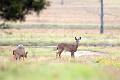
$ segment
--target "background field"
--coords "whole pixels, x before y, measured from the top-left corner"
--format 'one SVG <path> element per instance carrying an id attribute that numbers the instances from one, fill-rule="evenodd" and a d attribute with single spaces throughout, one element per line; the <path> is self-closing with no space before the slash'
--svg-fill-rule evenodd
<path id="1" fill-rule="evenodd" d="M 90 25 L 99 25 L 100 21 L 100 0 L 64 0 L 64 5 L 61 5 L 61 0 L 50 0 L 51 2 L 51 6 L 47 9 L 42 12 L 41 12 L 40 16 L 36 16 L 33 12 L 32 16 L 30 15 L 27 16 L 27 20 L 26 23 L 50 23 L 54 24 L 58 23 L 62 24 L 64 23 L 69 24 L 73 24 Z M 120 10 L 120 1 L 118 0 L 112 1 L 114 0 L 105 0 L 104 3 L 104 17 L 105 25 L 111 25 L 116 26 L 114 25 L 119 25 L 120 19 L 120 14 L 119 16 Z"/>
<path id="2" fill-rule="evenodd" d="M 118 0 L 112 1 L 114 0 L 105 0 L 104 5 L 105 3 L 105 30 L 104 34 L 100 34 L 99 31 L 99 0 L 63 0 L 65 1 L 64 5 L 60 5 L 60 0 L 50 0 L 51 2 L 51 6 L 47 9 L 42 12 L 40 16 L 36 16 L 34 13 L 31 15 L 26 16 L 26 22 L 7 22 L 8 26 L 7 29 L 0 27 L 0 80 L 120 80 L 120 25 L 120 14 L 119 16 L 120 10 L 120 1 Z M 56 51 L 56 45 L 61 42 L 73 43 L 75 42 L 74 37 L 82 37 L 81 41 L 80 42 L 78 50 L 78 54 L 84 54 L 79 52 L 82 51 L 86 51 L 85 55 L 80 56 L 76 56 L 75 59 L 70 58 L 70 55 L 63 55 L 61 59 L 56 59 L 55 55 Z M 15 61 L 13 58 L 12 51 L 16 46 L 18 44 L 23 44 L 28 52 L 28 56 L 27 59 L 19 61 Z M 95 52 L 100 54 L 101 55 L 92 54 L 92 52 Z M 63 54 L 66 54 L 68 52 L 63 52 Z M 87 53 L 91 54 L 91 55 L 87 55 Z"/>

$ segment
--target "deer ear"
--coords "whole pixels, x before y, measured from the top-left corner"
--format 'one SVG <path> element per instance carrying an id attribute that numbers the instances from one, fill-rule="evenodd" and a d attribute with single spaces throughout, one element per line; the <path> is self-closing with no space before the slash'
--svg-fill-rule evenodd
<path id="1" fill-rule="evenodd" d="M 75 39 L 76 40 L 77 40 L 76 36 Z"/>
<path id="2" fill-rule="evenodd" d="M 78 38 L 81 39 L 81 37 Z"/>

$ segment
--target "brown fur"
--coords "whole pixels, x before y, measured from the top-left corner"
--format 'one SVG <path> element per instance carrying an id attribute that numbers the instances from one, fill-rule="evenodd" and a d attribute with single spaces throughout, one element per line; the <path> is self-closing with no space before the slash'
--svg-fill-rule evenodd
<path id="1" fill-rule="evenodd" d="M 14 57 L 17 61 L 18 58 L 20 60 L 23 56 L 23 61 L 25 57 L 26 59 L 27 57 L 27 53 L 29 52 L 25 52 L 25 48 L 22 46 L 18 46 L 17 48 L 13 50 L 13 53 Z"/>
<path id="2" fill-rule="evenodd" d="M 71 44 L 67 43 L 59 43 L 57 46 L 58 53 L 57 51 L 56 56 L 57 58 L 58 54 L 60 58 L 61 56 L 61 54 L 64 50 L 67 51 L 71 52 L 71 57 L 74 57 L 74 52 L 76 52 L 79 44 L 79 40 L 81 39 L 81 36 L 78 40 L 75 36 L 76 43 Z"/>

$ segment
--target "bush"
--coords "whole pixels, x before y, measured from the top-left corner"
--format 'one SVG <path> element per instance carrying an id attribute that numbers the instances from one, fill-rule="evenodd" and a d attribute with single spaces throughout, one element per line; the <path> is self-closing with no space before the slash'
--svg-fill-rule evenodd
<path id="1" fill-rule="evenodd" d="M 7 24 L 4 23 L 0 24 L 0 29 L 10 29 L 10 26 Z"/>

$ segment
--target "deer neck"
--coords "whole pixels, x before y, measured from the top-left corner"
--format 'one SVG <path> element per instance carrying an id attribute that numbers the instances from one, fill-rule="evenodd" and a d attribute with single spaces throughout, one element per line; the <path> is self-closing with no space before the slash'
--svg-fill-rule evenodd
<path id="1" fill-rule="evenodd" d="M 78 49 L 79 42 L 76 42 L 76 46 Z"/>

